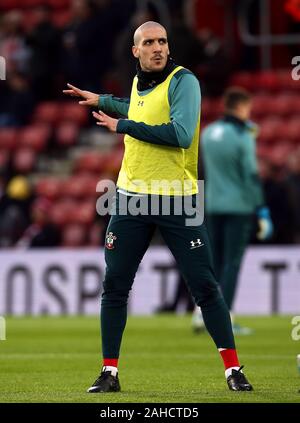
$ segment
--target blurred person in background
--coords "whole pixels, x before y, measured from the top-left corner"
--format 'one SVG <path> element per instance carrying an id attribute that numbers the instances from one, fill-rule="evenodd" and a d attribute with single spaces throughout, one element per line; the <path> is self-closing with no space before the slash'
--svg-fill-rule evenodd
<path id="1" fill-rule="evenodd" d="M 222 40 L 217 37 L 209 28 L 204 28 L 197 32 L 197 40 L 199 45 L 198 49 L 199 54 L 198 59 L 199 63 L 195 71 L 198 77 L 203 83 L 203 95 L 212 96 L 221 96 L 227 83 L 232 69 L 231 61 L 226 57 Z"/>
<path id="2" fill-rule="evenodd" d="M 170 47 L 174 46 L 174 60 L 194 72 L 196 72 L 197 68 L 202 59 L 202 45 L 197 36 L 188 26 L 185 21 L 183 6 L 181 1 L 176 0 L 175 4 L 170 5 L 171 24 L 169 40 Z M 203 80 L 201 79 L 201 89 L 203 89 Z"/>
<path id="3" fill-rule="evenodd" d="M 34 17 L 35 24 L 33 28 L 27 36 L 26 41 L 31 50 L 31 55 L 29 63 L 30 67 L 30 75 L 35 96 L 40 100 L 51 99 L 55 93 L 55 84 L 56 78 L 60 70 L 60 66 L 59 62 L 60 58 L 60 49 L 61 43 L 59 30 L 54 26 L 51 20 L 51 6 L 44 4 L 42 4 L 34 9 Z"/>
<path id="4" fill-rule="evenodd" d="M 277 244 L 289 244 L 294 242 L 295 226 L 297 219 L 295 215 L 297 208 L 295 201 L 296 197 L 291 192 L 295 193 L 294 188 L 294 174 L 292 173 L 289 179 L 286 166 L 278 165 L 267 159 L 257 161 L 259 164 L 259 172 L 264 190 L 266 202 L 271 212 L 272 218 L 274 225 L 274 230 L 272 238 L 272 243 Z"/>
<path id="5" fill-rule="evenodd" d="M 30 223 L 30 208 L 32 200 L 32 191 L 29 182 L 25 176 L 15 176 L 8 182 L 5 193 L 0 200 L 0 247 L 4 248 L 7 247 L 12 247 L 17 241 Z"/>
<path id="6" fill-rule="evenodd" d="M 8 74 L 7 81 L 8 82 L 1 87 L 0 118 L 0 127 L 19 127 L 27 124 L 31 117 L 35 103 L 35 100 L 30 87 L 28 79 L 25 75 L 17 72 L 12 72 Z"/>
<path id="7" fill-rule="evenodd" d="M 292 221 L 293 241 L 296 243 L 300 243 L 300 147 L 289 157 L 288 164 L 288 168 L 289 172 L 287 180 L 290 208 L 292 215 Z"/>
<path id="8" fill-rule="evenodd" d="M 61 235 L 59 230 L 56 225 L 53 224 L 50 219 L 50 213 L 52 204 L 47 198 L 39 197 L 35 199 L 31 207 L 31 223 L 26 229 L 21 237 L 16 244 L 16 247 L 25 249 L 32 248 L 51 248 L 59 246 L 61 241 Z"/>
<path id="9" fill-rule="evenodd" d="M 23 27 L 23 13 L 17 10 L 12 10 L 5 14 L 0 22 L 0 56 L 4 57 L 6 61 L 6 70 L 8 75 L 11 72 L 19 72 L 28 74 L 31 71 L 29 67 L 30 51 L 26 43 Z"/>
<path id="10" fill-rule="evenodd" d="M 263 241 L 272 235 L 273 227 L 269 210 L 266 206 L 261 183 L 259 179 L 256 158 L 255 134 L 256 128 L 253 123 L 249 121 L 251 109 L 251 98 L 248 92 L 239 88 L 229 88 L 224 95 L 225 111 L 225 117 L 207 126 L 202 133 L 201 142 L 201 148 L 205 177 L 206 219 L 209 235 L 211 240 L 217 279 L 220 284 L 228 309 L 232 311 L 237 285 L 239 272 L 245 249 L 250 241 L 253 224 L 253 216 L 257 214 L 259 225 L 258 238 Z M 200 309 L 196 306 L 192 321 L 193 328 L 198 331 L 205 328 Z M 247 334 L 251 332 L 248 328 L 242 328 L 233 321 L 233 329 L 235 334 Z"/>
<path id="11" fill-rule="evenodd" d="M 100 90 L 103 76 L 112 66 L 112 47 L 115 35 L 113 26 L 114 18 L 111 10 L 109 1 L 73 0 L 71 5 L 72 17 L 71 23 L 64 29 L 62 39 L 63 48 L 62 53 L 62 68 L 66 79 L 83 86 L 89 90 Z"/>

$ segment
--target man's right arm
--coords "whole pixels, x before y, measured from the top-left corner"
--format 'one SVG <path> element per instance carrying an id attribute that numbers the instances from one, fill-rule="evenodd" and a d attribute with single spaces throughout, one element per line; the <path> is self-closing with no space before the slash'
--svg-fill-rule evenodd
<path id="1" fill-rule="evenodd" d="M 128 98 L 119 98 L 109 94 L 100 95 L 89 91 L 83 90 L 68 83 L 67 82 L 68 89 L 63 90 L 63 94 L 73 97 L 79 97 L 80 99 L 79 104 L 85 106 L 94 107 L 106 112 L 111 113 L 115 113 L 123 117 L 127 118 L 128 114 L 130 99 Z"/>
<path id="2" fill-rule="evenodd" d="M 98 108 L 106 113 L 115 113 L 120 116 L 127 118 L 128 116 L 128 112 L 129 108 L 130 100 L 129 98 L 122 98 L 116 97 L 110 94 L 106 94 L 104 95 L 99 95 Z"/>

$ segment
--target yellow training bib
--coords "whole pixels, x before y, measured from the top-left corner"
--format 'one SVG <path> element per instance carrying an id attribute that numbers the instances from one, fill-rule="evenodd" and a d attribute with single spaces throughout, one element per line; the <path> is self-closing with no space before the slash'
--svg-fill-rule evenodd
<path id="1" fill-rule="evenodd" d="M 191 195 L 198 192 L 197 181 L 198 177 L 197 172 L 200 116 L 199 114 L 198 122 L 191 145 L 188 149 L 185 149 L 177 147 L 156 145 L 136 139 L 126 134 L 124 139 L 125 147 L 125 151 L 117 183 L 118 187 L 131 192 L 138 193 L 162 195 Z M 128 118 L 136 122 L 143 122 L 149 125 L 160 125 L 170 123 L 170 107 L 168 99 L 168 91 L 170 82 L 174 74 L 183 68 L 179 66 L 160 84 L 155 87 L 151 92 L 143 96 L 139 95 L 137 88 L 137 77 L 134 78 L 132 87 Z"/>

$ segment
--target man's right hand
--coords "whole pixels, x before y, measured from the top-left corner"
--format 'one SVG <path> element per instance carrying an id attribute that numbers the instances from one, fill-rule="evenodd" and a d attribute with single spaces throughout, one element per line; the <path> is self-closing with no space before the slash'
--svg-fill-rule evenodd
<path id="1" fill-rule="evenodd" d="M 97 94 L 88 91 L 82 90 L 68 83 L 67 86 L 70 88 L 66 90 L 63 90 L 63 93 L 72 97 L 80 97 L 85 100 L 81 100 L 80 99 L 79 104 L 87 106 L 96 107 L 98 107 L 99 97 L 101 97 Z"/>

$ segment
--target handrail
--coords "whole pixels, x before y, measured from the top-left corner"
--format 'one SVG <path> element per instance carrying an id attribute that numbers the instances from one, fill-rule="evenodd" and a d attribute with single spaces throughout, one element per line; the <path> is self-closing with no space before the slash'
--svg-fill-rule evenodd
<path id="1" fill-rule="evenodd" d="M 255 0 L 245 0 L 241 5 L 239 12 L 238 23 L 239 31 L 241 38 L 245 44 L 256 46 L 269 45 L 279 45 L 296 44 L 300 42 L 300 34 L 280 34 L 274 35 L 269 32 L 257 35 L 251 34 L 247 20 L 250 5 Z M 261 24 L 263 20 L 266 26 L 270 27 L 270 9 L 269 0 L 259 0 Z"/>

